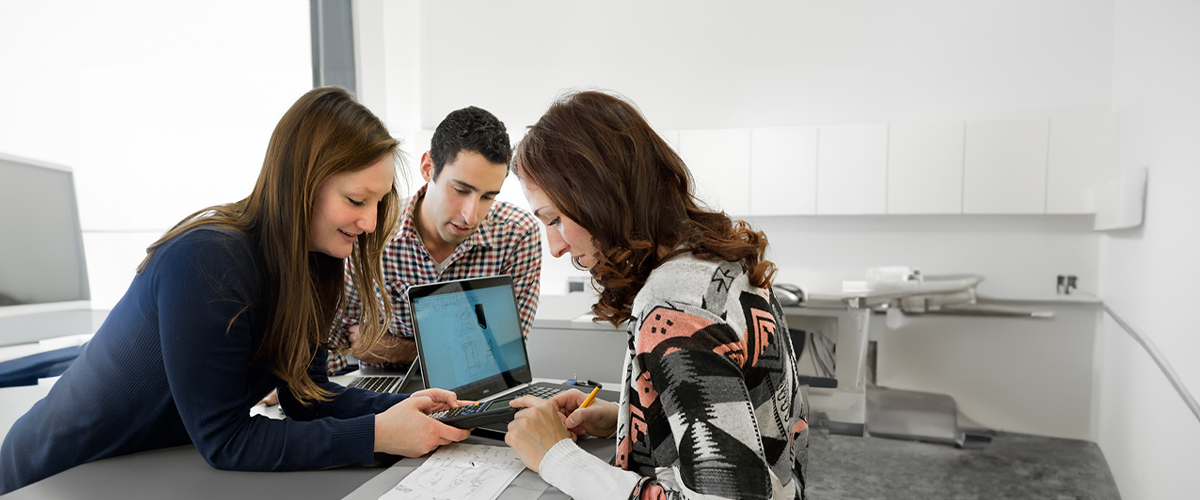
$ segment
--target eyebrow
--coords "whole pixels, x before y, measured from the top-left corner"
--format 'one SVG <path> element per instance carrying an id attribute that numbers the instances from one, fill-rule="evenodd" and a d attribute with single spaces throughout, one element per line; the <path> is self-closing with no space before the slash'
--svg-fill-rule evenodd
<path id="1" fill-rule="evenodd" d="M 346 194 L 351 195 L 379 196 L 385 196 L 391 189 L 391 184 L 384 191 L 376 191 L 373 187 L 365 185 L 358 185 L 346 191 Z"/>
<path id="2" fill-rule="evenodd" d="M 469 189 L 473 191 L 480 191 L 478 188 L 468 183 L 456 179 L 452 179 L 452 183 L 453 182 L 461 186 Z M 483 194 L 498 195 L 500 191 L 496 190 L 494 191 L 489 191 Z"/>

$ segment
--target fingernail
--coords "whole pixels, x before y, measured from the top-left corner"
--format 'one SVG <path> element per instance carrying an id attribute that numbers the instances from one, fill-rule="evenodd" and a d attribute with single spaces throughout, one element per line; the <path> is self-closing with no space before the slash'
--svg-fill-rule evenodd
<path id="1" fill-rule="evenodd" d="M 569 428 L 575 427 L 578 425 L 576 421 L 572 417 L 568 417 L 565 422 L 565 425 Z"/>

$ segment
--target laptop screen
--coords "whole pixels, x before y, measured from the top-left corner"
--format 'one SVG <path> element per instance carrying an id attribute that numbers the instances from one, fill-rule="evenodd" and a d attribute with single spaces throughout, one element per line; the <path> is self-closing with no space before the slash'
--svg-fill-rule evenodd
<path id="1" fill-rule="evenodd" d="M 477 400 L 532 380 L 516 308 L 511 276 L 494 276 L 436 283 L 411 287 L 408 292 L 417 344 L 426 386 L 453 390 L 460 399 Z"/>

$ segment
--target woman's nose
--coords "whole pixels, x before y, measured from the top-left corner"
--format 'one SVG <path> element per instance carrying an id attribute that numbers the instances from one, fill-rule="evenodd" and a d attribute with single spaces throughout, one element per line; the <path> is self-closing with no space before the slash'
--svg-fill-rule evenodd
<path id="1" fill-rule="evenodd" d="M 558 258 L 563 256 L 567 251 L 569 247 L 558 231 L 551 229 L 547 230 L 547 241 L 553 257 Z"/>

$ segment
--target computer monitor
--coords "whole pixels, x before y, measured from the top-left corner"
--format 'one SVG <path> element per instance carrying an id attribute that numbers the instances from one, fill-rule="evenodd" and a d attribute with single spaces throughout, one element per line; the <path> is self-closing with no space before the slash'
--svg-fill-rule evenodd
<path id="1" fill-rule="evenodd" d="M 75 191 L 73 173 L 69 167 L 0 153 L 0 235 L 0 287 L 0 317 L 42 312 L 90 308 L 90 293 L 87 268 Z"/>

